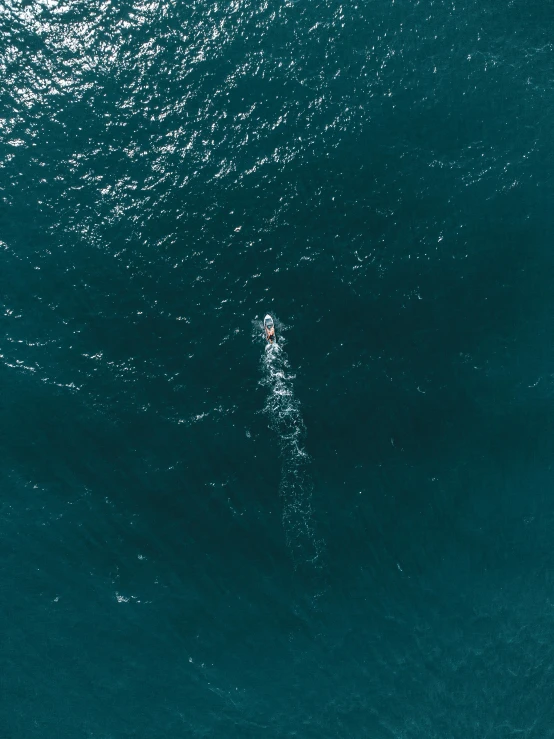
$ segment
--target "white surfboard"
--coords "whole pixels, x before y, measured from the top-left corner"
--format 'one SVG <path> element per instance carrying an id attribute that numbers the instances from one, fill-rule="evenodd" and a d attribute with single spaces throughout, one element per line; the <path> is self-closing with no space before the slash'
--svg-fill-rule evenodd
<path id="1" fill-rule="evenodd" d="M 271 315 L 267 314 L 264 319 L 264 327 L 266 338 L 269 343 L 273 343 L 276 341 L 275 328 L 273 319 Z"/>

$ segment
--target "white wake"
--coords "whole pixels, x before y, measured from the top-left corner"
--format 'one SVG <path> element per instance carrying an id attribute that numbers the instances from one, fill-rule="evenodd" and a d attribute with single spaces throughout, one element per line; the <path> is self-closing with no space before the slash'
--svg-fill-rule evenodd
<path id="1" fill-rule="evenodd" d="M 261 382 L 268 390 L 267 400 L 264 408 L 270 427 L 278 436 L 281 465 L 281 477 L 279 491 L 282 502 L 282 517 L 286 543 L 296 567 L 303 565 L 321 566 L 320 557 L 323 543 L 316 536 L 312 504 L 313 484 L 310 469 L 311 461 L 304 447 L 306 431 L 299 404 L 294 394 L 293 382 L 295 377 L 291 370 L 287 356 L 283 348 L 282 326 L 277 337 L 277 343 L 271 344 L 265 342 L 265 351 L 262 359 L 263 375 Z"/>

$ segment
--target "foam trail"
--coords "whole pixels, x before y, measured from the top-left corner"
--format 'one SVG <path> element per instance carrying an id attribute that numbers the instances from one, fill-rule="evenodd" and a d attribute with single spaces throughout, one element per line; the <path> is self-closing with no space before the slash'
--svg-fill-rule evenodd
<path id="1" fill-rule="evenodd" d="M 266 344 L 262 362 L 264 374 L 262 382 L 269 390 L 264 410 L 268 417 L 270 428 L 279 436 L 280 452 L 282 466 L 279 492 L 282 500 L 283 508 L 282 518 L 287 546 L 296 567 L 310 565 L 317 567 L 321 566 L 320 557 L 323 543 L 316 537 L 312 504 L 313 481 L 310 472 L 310 459 L 303 446 L 306 433 L 306 429 L 301 413 L 299 404 L 294 395 L 293 386 L 294 375 L 291 371 L 287 356 L 282 345 L 283 339 L 281 330 L 278 337 L 278 343 Z"/>

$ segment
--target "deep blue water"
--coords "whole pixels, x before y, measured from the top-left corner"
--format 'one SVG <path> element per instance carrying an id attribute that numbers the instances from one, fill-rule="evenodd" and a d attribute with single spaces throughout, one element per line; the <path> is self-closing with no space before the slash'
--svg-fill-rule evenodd
<path id="1" fill-rule="evenodd" d="M 1 483 L 0 736 L 10 739 L 170 737 L 258 738 L 493 739 L 554 737 L 554 469 L 554 253 L 552 243 L 554 220 L 554 15 L 545 1 L 267 0 L 204 1 L 0 0 L 0 115 Z M 267 349 L 260 325 L 266 311 L 277 318 L 278 346 Z"/>

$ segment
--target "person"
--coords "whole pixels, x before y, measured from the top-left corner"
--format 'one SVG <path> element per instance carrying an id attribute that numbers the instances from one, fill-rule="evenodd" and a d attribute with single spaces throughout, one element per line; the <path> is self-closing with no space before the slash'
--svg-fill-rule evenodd
<path id="1" fill-rule="evenodd" d="M 273 320 L 270 315 L 266 315 L 264 322 L 264 326 L 267 340 L 269 343 L 273 343 L 276 337 L 275 334 L 275 329 L 274 325 Z"/>

